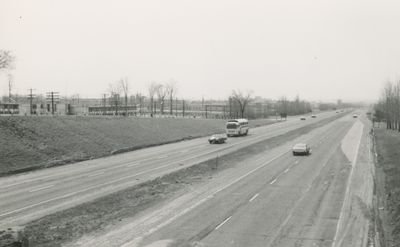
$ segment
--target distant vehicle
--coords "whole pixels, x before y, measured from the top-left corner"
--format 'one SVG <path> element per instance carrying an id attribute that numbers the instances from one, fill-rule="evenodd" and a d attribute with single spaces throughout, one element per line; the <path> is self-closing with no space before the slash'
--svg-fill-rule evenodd
<path id="1" fill-rule="evenodd" d="M 232 136 L 236 136 L 247 135 L 249 130 L 248 121 L 247 119 L 231 119 L 233 120 L 228 120 L 226 126 L 226 133 L 228 137 Z"/>
<path id="2" fill-rule="evenodd" d="M 302 120 L 306 120 L 306 118 L 307 117 L 303 116 L 299 119 Z"/>
<path id="3" fill-rule="evenodd" d="M 208 140 L 210 144 L 219 144 L 226 143 L 224 142 L 228 139 L 227 138 L 226 134 L 215 134 L 211 136 Z"/>
<path id="4" fill-rule="evenodd" d="M 339 113 L 339 111 L 336 111 L 336 113 Z"/>
<path id="5" fill-rule="evenodd" d="M 303 143 L 299 143 L 295 145 L 294 146 L 292 149 L 293 155 L 309 155 L 311 154 L 311 150 L 309 146 L 307 144 Z"/>
<path id="6" fill-rule="evenodd" d="M 316 115 L 312 115 L 311 118 L 316 118 L 317 116 Z"/>
<path id="7" fill-rule="evenodd" d="M 358 115 L 354 114 L 356 115 L 353 115 L 353 118 L 358 118 Z"/>

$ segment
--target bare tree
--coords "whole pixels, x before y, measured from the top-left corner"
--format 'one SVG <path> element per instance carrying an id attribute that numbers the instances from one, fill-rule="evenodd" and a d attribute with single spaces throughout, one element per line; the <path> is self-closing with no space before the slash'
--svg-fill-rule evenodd
<path id="1" fill-rule="evenodd" d="M 391 82 L 387 82 L 384 89 L 384 93 L 385 109 L 385 117 L 386 119 L 387 129 L 392 129 L 393 127 L 393 86 Z"/>
<path id="2" fill-rule="evenodd" d="M 236 102 L 237 102 L 240 108 L 241 117 L 243 118 L 244 116 L 244 112 L 246 108 L 246 107 L 251 100 L 251 96 L 252 92 L 250 91 L 246 91 L 248 92 L 244 93 L 240 90 L 235 91 L 234 89 L 232 92 L 231 98 Z"/>
<path id="3" fill-rule="evenodd" d="M 8 90 L 9 94 L 8 96 L 8 100 L 11 104 L 12 98 L 11 96 L 12 96 L 13 80 L 13 76 L 10 72 L 7 77 L 8 77 Z"/>
<path id="4" fill-rule="evenodd" d="M 170 115 L 173 115 L 173 99 L 176 95 L 178 87 L 177 88 L 177 83 L 173 80 L 170 81 L 170 82 L 166 84 L 166 90 L 168 97 L 169 95 L 170 107 Z"/>
<path id="5" fill-rule="evenodd" d="M 128 116 L 128 101 L 129 85 L 128 78 L 126 77 L 121 79 L 120 78 L 119 85 L 121 89 L 124 94 L 125 108 L 125 116 Z"/>
<path id="6" fill-rule="evenodd" d="M 12 55 L 11 51 L 7 50 L 0 50 L 0 71 L 8 69 L 12 69 L 13 67 L 13 63 L 15 59 L 16 58 Z"/>
<path id="7" fill-rule="evenodd" d="M 160 112 L 162 116 L 164 113 L 165 98 L 167 95 L 168 91 L 166 86 L 162 84 L 158 84 L 157 87 L 157 91 L 156 91 L 159 103 L 160 103 Z"/>
<path id="8" fill-rule="evenodd" d="M 158 86 L 157 82 L 153 81 L 150 81 L 147 86 L 148 91 L 149 95 L 150 105 L 150 113 L 152 117 L 153 115 L 153 111 L 154 111 L 153 107 L 154 101 L 154 97 L 157 91 Z"/>

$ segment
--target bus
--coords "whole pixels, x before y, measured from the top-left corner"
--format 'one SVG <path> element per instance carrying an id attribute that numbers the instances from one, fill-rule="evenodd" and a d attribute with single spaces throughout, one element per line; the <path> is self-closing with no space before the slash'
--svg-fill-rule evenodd
<path id="1" fill-rule="evenodd" d="M 247 119 L 233 119 L 228 121 L 226 125 L 226 133 L 228 137 L 231 136 L 236 136 L 247 135 L 249 130 L 248 121 Z"/>

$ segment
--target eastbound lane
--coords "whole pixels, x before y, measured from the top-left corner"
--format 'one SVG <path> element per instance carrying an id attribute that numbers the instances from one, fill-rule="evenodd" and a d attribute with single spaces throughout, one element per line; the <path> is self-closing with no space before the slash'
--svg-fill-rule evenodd
<path id="1" fill-rule="evenodd" d="M 145 149 L 100 159 L 82 162 L 75 164 L 58 167 L 10 177 L 0 178 L 0 226 L 17 225 L 52 212 L 59 210 L 108 194 L 153 178 L 214 157 L 235 151 L 242 147 L 289 131 L 321 120 L 334 115 L 334 113 L 319 114 L 319 119 L 310 119 L 306 121 L 300 121 L 296 118 L 286 122 L 252 129 L 249 136 L 242 138 L 230 138 L 226 145 L 208 145 L 205 138 L 201 138 L 157 147 Z"/>
<path id="2" fill-rule="evenodd" d="M 348 161 L 340 149 L 340 142 L 351 127 L 352 121 L 337 124 L 325 134 L 322 138 L 316 137 L 312 139 L 313 153 L 310 157 L 294 157 L 289 154 L 285 155 L 238 183 L 217 194 L 207 202 L 163 228 L 147 236 L 139 245 L 132 243 L 124 246 L 142 246 L 162 240 L 168 239 L 176 246 L 185 246 L 196 243 L 202 246 L 331 246 L 334 238 L 345 191 L 347 178 L 350 170 Z"/>

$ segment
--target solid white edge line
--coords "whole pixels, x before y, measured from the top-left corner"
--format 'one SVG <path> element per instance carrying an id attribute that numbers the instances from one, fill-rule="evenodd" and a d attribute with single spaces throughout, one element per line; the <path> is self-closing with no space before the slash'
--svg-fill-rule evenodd
<path id="1" fill-rule="evenodd" d="M 231 216 L 226 219 L 215 228 L 215 230 L 217 230 L 221 227 L 233 217 Z"/>

